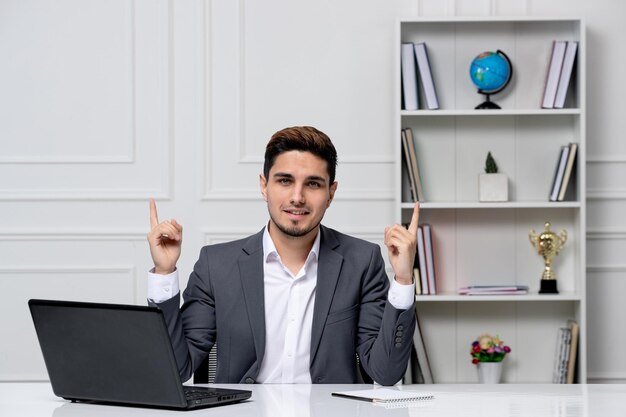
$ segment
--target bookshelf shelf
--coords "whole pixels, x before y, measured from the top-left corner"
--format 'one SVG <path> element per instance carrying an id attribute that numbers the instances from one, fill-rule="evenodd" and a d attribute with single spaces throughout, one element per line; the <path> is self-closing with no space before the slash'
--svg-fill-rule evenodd
<path id="1" fill-rule="evenodd" d="M 442 293 L 435 295 L 422 295 L 416 296 L 416 302 L 423 302 L 533 302 L 537 301 L 542 302 L 558 302 L 581 301 L 581 295 L 569 292 L 565 292 L 557 295 L 537 294 L 515 295 L 474 295 L 470 296 L 466 295 L 461 295 L 454 293 Z"/>
<path id="2" fill-rule="evenodd" d="M 409 18 L 397 20 L 394 88 L 396 95 L 394 115 L 396 214 L 398 223 L 409 223 L 413 207 L 400 136 L 401 129 L 411 129 L 423 195 L 421 205 L 420 224 L 431 224 L 437 295 L 416 295 L 416 308 L 435 383 L 476 383 L 476 371 L 468 359 L 468 344 L 483 332 L 497 333 L 514 349 L 504 368 L 504 382 L 552 383 L 557 336 L 568 320 L 576 320 L 580 327 L 577 382 L 585 382 L 587 377 L 586 340 L 586 178 L 585 64 L 586 49 L 584 21 L 574 18 L 521 16 L 517 17 L 480 17 Z M 418 84 L 418 110 L 402 110 L 401 43 L 426 43 L 440 110 L 427 110 Z M 469 64 L 479 53 L 499 49 L 507 53 L 514 68 L 512 81 L 504 91 L 490 97 L 502 110 L 473 110 L 485 98 L 478 94 L 469 77 Z M 572 85 L 563 109 L 542 109 L 541 103 L 554 40 L 576 40 L 579 44 Z M 529 241 L 529 230 L 541 231 L 546 220 L 551 222 L 553 232 L 568 231 L 568 241 L 554 261 L 553 268 L 557 275 L 559 295 L 538 294 L 544 262 Z M 578 144 L 573 193 L 565 201 L 551 202 L 549 196 L 561 147 L 573 142 Z M 508 177 L 509 199 L 505 202 L 479 202 L 478 176 L 483 170 L 487 152 L 492 152 L 500 171 Z M 473 285 L 511 285 L 529 286 L 529 295 L 471 296 L 457 294 L 458 288 Z M 542 341 L 538 352 L 537 339 Z"/>
<path id="3" fill-rule="evenodd" d="M 581 207 L 581 203 L 577 201 L 559 202 L 554 202 L 540 201 L 538 202 L 457 202 L 423 202 L 419 205 L 422 210 L 437 209 L 507 209 L 505 208 L 514 209 L 536 208 L 547 209 L 578 209 Z M 411 202 L 401 202 L 401 209 L 412 209 L 414 204 Z"/>
<path id="4" fill-rule="evenodd" d="M 571 115 L 580 115 L 581 110 L 577 108 L 569 108 L 567 109 L 525 109 L 503 110 L 476 110 L 472 109 L 462 110 L 414 110 L 410 111 L 406 110 L 401 110 L 401 116 L 406 117 L 444 117 L 467 116 L 485 117 L 492 116 L 548 116 Z"/>

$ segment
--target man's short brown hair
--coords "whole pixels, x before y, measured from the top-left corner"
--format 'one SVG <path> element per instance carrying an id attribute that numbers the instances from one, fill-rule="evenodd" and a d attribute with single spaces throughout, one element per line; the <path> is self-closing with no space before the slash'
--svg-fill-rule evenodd
<path id="1" fill-rule="evenodd" d="M 307 126 L 302 126 L 298 127 L 291 127 L 283 129 L 275 133 L 271 138 L 266 147 L 263 172 L 266 179 L 268 179 L 270 170 L 274 163 L 276 158 L 282 153 L 295 150 L 297 151 L 310 152 L 327 162 L 327 168 L 330 180 L 329 185 L 334 183 L 337 163 L 337 153 L 335 148 L 330 139 L 327 135 L 313 127 Z"/>

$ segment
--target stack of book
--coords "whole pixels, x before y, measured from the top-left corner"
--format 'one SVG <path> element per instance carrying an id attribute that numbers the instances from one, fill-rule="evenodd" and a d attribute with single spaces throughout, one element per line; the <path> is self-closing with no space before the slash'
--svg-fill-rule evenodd
<path id="1" fill-rule="evenodd" d="M 522 295 L 528 293 L 528 286 L 522 285 L 475 285 L 473 286 L 463 287 L 458 289 L 458 293 L 462 295 Z"/>
<path id="2" fill-rule="evenodd" d="M 557 336 L 556 350 L 555 357 L 553 375 L 553 383 L 562 384 L 570 384 L 574 383 L 576 361 L 579 329 L 578 323 L 573 320 L 568 320 L 568 327 L 564 327 L 559 329 Z"/>
<path id="3" fill-rule="evenodd" d="M 418 70 L 421 85 L 427 108 L 431 110 L 439 109 L 439 104 L 426 45 L 424 42 L 414 44 L 412 43 L 403 43 L 401 46 L 401 67 L 402 79 L 403 109 L 408 110 L 417 110 L 419 106 L 418 81 Z"/>
<path id="4" fill-rule="evenodd" d="M 541 107 L 549 109 L 554 108 L 563 108 L 571 80 L 578 47 L 578 42 L 574 41 L 558 41 L 554 40 L 553 45 L 552 52 L 545 85 L 543 99 Z"/>
<path id="5" fill-rule="evenodd" d="M 434 257 L 434 243 L 431 224 L 424 224 L 418 227 L 417 238 L 417 254 L 414 266 L 414 276 L 416 295 L 433 295 L 437 294 L 437 284 Z"/>
<path id="6" fill-rule="evenodd" d="M 564 201 L 568 190 L 574 188 L 574 181 L 571 180 L 575 173 L 575 161 L 578 147 L 577 143 L 569 143 L 571 144 L 562 146 L 555 172 L 549 198 L 550 201 Z"/>

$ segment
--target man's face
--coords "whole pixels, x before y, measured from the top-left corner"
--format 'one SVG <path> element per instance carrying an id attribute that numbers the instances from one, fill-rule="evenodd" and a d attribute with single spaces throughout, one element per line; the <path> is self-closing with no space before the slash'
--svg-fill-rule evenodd
<path id="1" fill-rule="evenodd" d="M 269 172 L 269 177 L 260 176 L 260 185 L 263 196 L 267 203 L 271 221 L 270 232 L 274 228 L 283 234 L 292 237 L 301 237 L 315 232 L 332 200 L 338 183 L 329 184 L 330 179 L 327 168 L 327 162 L 309 152 L 295 151 L 289 151 L 279 154 Z"/>

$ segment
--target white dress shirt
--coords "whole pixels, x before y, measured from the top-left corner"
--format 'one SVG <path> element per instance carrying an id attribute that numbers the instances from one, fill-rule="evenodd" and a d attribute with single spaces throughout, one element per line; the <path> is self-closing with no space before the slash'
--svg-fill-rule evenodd
<path id="1" fill-rule="evenodd" d="M 266 340 L 265 353 L 257 379 L 261 383 L 312 383 L 309 369 L 311 336 L 316 285 L 320 235 L 318 234 L 302 268 L 295 276 L 284 266 L 266 227 L 263 235 L 264 269 L 264 289 Z M 148 298 L 157 303 L 165 301 L 178 294 L 179 290 L 178 270 L 168 275 L 153 274 L 153 270 L 148 273 Z M 388 294 L 389 302 L 397 309 L 403 310 L 412 306 L 414 299 L 414 285 L 401 285 L 393 279 Z"/>

